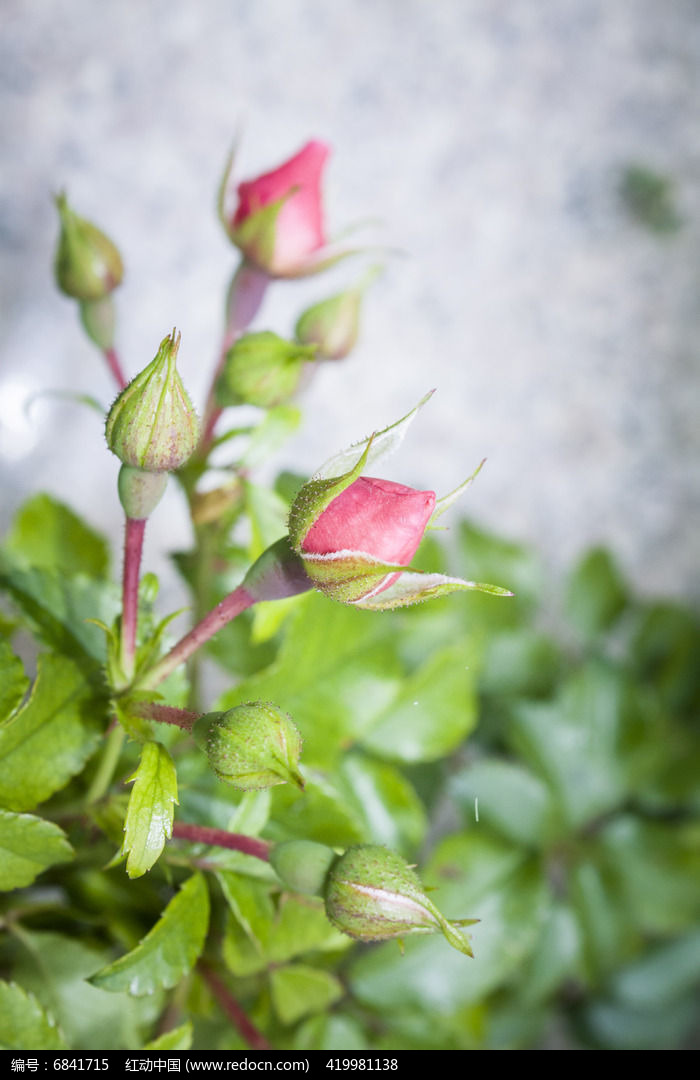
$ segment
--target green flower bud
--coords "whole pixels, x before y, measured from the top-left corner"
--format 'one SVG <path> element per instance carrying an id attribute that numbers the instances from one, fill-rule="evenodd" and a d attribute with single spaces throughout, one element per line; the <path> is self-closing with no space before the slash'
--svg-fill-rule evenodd
<path id="1" fill-rule="evenodd" d="M 326 914 L 333 925 L 350 936 L 365 941 L 385 940 L 420 933 L 442 932 L 449 943 L 464 954 L 473 956 L 469 939 L 456 928 L 476 922 L 472 919 L 448 921 L 438 910 L 426 894 L 418 877 L 402 857 L 378 845 L 359 845 L 349 849 L 333 865 L 328 876 L 325 893 Z"/>
<path id="2" fill-rule="evenodd" d="M 275 845 L 270 852 L 270 863 L 286 888 L 298 893 L 313 895 L 321 894 L 330 867 L 337 857 L 333 849 L 315 842 L 304 840 L 294 840 Z"/>
<path id="3" fill-rule="evenodd" d="M 317 346 L 319 357 L 331 360 L 340 360 L 347 356 L 356 343 L 359 331 L 360 310 L 364 292 L 381 271 L 379 267 L 372 267 L 360 283 L 355 287 L 311 306 L 300 317 L 296 324 L 295 335 L 299 342 L 307 345 L 312 344 Z"/>
<path id="4" fill-rule="evenodd" d="M 224 713 L 206 714 L 196 724 L 194 730 L 195 738 L 206 751 L 212 769 L 219 779 L 242 790 L 258 790 L 290 782 L 303 789 L 304 781 L 298 769 L 298 763 L 302 745 L 301 736 L 288 715 L 272 703 L 253 702 L 240 705 Z"/>
<path id="5" fill-rule="evenodd" d="M 55 200 L 60 218 L 61 229 L 55 259 L 55 275 L 58 286 L 65 294 L 82 301 L 99 300 L 105 297 L 122 281 L 123 267 L 120 253 L 112 241 L 93 224 L 77 216 L 68 205 L 65 195 L 60 193 Z"/>
<path id="6" fill-rule="evenodd" d="M 360 294 L 352 290 L 315 304 L 303 313 L 296 324 L 295 335 L 299 342 L 306 345 L 312 344 L 318 347 L 318 355 L 326 359 L 340 360 L 346 357 L 356 343 L 359 330 Z"/>
<path id="7" fill-rule="evenodd" d="M 223 406 L 245 404 L 268 408 L 287 400 L 297 391 L 305 363 L 314 360 L 316 351 L 315 346 L 306 346 L 285 340 L 271 332 L 259 332 L 245 335 L 236 341 L 228 351 L 225 363 L 216 388 L 217 402 Z"/>
<path id="8" fill-rule="evenodd" d="M 128 518 L 140 520 L 149 517 L 162 497 L 167 484 L 167 473 L 157 473 L 149 472 L 126 465 L 122 465 L 118 479 L 118 492 L 120 501 Z"/>
<path id="9" fill-rule="evenodd" d="M 196 414 L 176 368 L 176 359 L 181 337 L 174 329 L 172 334 L 162 341 L 155 359 L 121 392 L 110 409 L 106 424 L 106 438 L 109 447 L 124 464 L 150 472 L 166 472 L 175 470 L 185 463 L 196 447 L 199 435 L 199 426 Z"/>

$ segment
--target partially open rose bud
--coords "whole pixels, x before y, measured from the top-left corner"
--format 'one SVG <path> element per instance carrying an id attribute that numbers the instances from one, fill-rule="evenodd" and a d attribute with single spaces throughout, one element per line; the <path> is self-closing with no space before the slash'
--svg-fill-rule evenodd
<path id="1" fill-rule="evenodd" d="M 442 932 L 450 945 L 469 956 L 473 956 L 469 939 L 458 928 L 478 921 L 473 919 L 447 920 L 427 896 L 417 875 L 401 856 L 377 845 L 359 845 L 349 849 L 331 867 L 325 886 L 325 902 L 328 919 L 341 931 L 362 941 L 371 941 L 401 938 L 418 933 Z"/>
<path id="2" fill-rule="evenodd" d="M 94 301 L 104 299 L 122 281 L 123 267 L 120 253 L 112 241 L 92 223 L 79 217 L 70 207 L 64 194 L 59 194 L 55 200 L 60 217 L 61 229 L 55 259 L 55 275 L 58 286 L 66 294 L 80 301 Z"/>
<path id="3" fill-rule="evenodd" d="M 181 337 L 174 329 L 172 334 L 162 341 L 155 359 L 125 387 L 112 405 L 106 421 L 106 437 L 109 448 L 126 465 L 150 472 L 169 472 L 177 469 L 188 460 L 196 446 L 199 435 L 198 419 L 176 368 L 176 359 Z"/>
<path id="4" fill-rule="evenodd" d="M 232 215 L 226 205 L 230 184 L 230 175 L 226 176 L 222 187 L 221 216 L 230 238 L 250 262 L 273 277 L 297 277 L 315 270 L 315 256 L 326 244 L 323 222 L 321 192 L 321 177 L 330 148 L 322 141 L 309 141 L 296 155 L 279 167 L 252 180 L 240 183 L 237 188 L 238 203 Z"/>
<path id="5" fill-rule="evenodd" d="M 329 461 L 300 491 L 291 508 L 289 523 L 289 539 L 293 550 L 301 560 L 306 574 L 315 587 L 334 599 L 361 607 L 382 610 L 406 605 L 459 589 L 475 589 L 500 595 L 510 595 L 509 591 L 499 587 L 433 574 L 406 571 L 429 523 L 442 514 L 472 480 L 478 470 L 454 492 L 437 501 L 433 491 L 419 491 L 394 482 L 362 475 L 366 466 L 399 443 L 406 428 L 416 413 L 416 408 L 400 421 Z M 341 472 L 350 462 L 355 462 L 347 472 Z"/>

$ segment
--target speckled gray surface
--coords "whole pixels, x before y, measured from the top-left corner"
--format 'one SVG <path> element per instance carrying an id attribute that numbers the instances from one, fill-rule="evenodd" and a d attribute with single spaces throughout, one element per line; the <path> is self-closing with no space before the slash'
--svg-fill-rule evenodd
<path id="1" fill-rule="evenodd" d="M 212 212 L 214 190 L 231 136 L 242 123 L 241 176 L 250 176 L 285 159 L 312 135 L 335 147 L 325 186 L 329 231 L 371 216 L 383 221 L 368 237 L 406 253 L 391 260 L 367 302 L 361 345 L 342 368 L 322 371 L 305 398 L 310 420 L 283 458 L 308 470 L 338 448 L 401 414 L 431 385 L 439 389 L 390 471 L 394 479 L 448 491 L 485 455 L 489 463 L 462 505 L 485 524 L 537 543 L 556 574 L 586 543 L 611 543 L 626 570 L 648 591 L 698 592 L 700 330 L 700 130 L 697 123 L 700 75 L 700 16 L 695 1 L 524 0 L 506 5 L 484 0 L 199 0 L 4 2 L 0 70 L 2 128 L 0 394 L 3 522 L 29 489 L 48 488 L 118 534 L 122 526 L 113 488 L 116 466 L 102 443 L 100 418 L 64 402 L 40 400 L 25 419 L 21 402 L 44 388 L 77 388 L 109 401 L 110 379 L 80 334 L 73 307 L 54 292 L 49 269 L 57 229 L 49 193 L 64 185 L 80 212 L 102 224 L 121 245 L 129 273 L 119 294 L 121 348 L 130 374 L 146 363 L 173 324 L 182 330 L 181 370 L 194 396 L 201 402 L 217 344 L 222 290 L 234 260 Z M 657 237 L 633 222 L 620 205 L 618 179 L 629 161 L 673 177 L 683 227 L 671 237 Z M 301 306 L 361 271 L 349 263 L 324 279 L 274 287 L 258 325 L 285 329 Z M 147 560 L 164 543 L 185 541 L 186 523 L 176 492 L 170 492 L 148 531 Z"/>

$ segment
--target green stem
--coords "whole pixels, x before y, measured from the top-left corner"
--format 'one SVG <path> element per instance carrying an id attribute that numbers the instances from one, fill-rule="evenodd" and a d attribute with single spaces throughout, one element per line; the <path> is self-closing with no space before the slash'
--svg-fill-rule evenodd
<path id="1" fill-rule="evenodd" d="M 86 794 L 85 801 L 86 805 L 92 805 L 99 801 L 107 792 L 118 763 L 125 735 L 124 729 L 118 723 L 109 731 L 98 767 Z"/>

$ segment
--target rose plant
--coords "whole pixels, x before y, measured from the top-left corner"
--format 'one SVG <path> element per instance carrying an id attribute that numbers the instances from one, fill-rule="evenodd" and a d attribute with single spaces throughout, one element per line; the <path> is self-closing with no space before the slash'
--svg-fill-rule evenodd
<path id="1" fill-rule="evenodd" d="M 684 974 L 674 957 L 692 955 L 696 897 L 685 881 L 696 862 L 684 816 L 692 798 L 682 765 L 695 752 L 678 716 L 697 704 L 697 627 L 690 616 L 636 609 L 605 558 L 581 568 L 572 588 L 579 656 L 529 624 L 537 575 L 519 550 L 463 525 L 450 553 L 430 532 L 481 469 L 443 498 L 384 477 L 380 459 L 400 444 L 427 398 L 399 420 L 327 460 L 310 479 L 281 471 L 268 487 L 259 474 L 300 422 L 301 370 L 324 355 L 346 356 L 358 330 L 356 294 L 349 315 L 335 303 L 298 320 L 294 342 L 254 323 L 270 285 L 321 269 L 330 261 L 319 186 L 329 148 L 315 140 L 282 167 L 239 186 L 234 208 L 227 171 L 221 217 L 241 256 L 227 291 L 224 326 L 201 425 L 176 366 L 192 362 L 174 330 L 131 380 L 117 352 L 111 293 L 122 258 L 107 235 L 60 205 L 59 285 L 78 302 L 87 333 L 104 355 L 119 391 L 106 419 L 106 444 L 122 463 L 115 491 L 126 517 L 120 589 L 109 578 L 110 544 L 50 494 L 35 495 L 19 508 L 0 557 L 0 705 L 0 1046 L 24 1050 L 167 1050 L 472 1048 L 537 1039 L 551 1003 L 572 1013 L 601 1040 L 607 1008 L 641 1010 L 646 1028 L 656 1019 L 611 967 L 643 961 L 646 939 L 658 947 L 669 1016 L 683 1015 Z M 192 546 L 172 557 L 190 597 L 190 628 L 182 630 L 182 612 L 158 613 L 157 580 L 141 568 L 143 537 L 171 475 L 192 516 Z M 628 662 L 599 641 L 625 610 L 633 630 Z M 72 288 L 94 266 L 104 296 Z M 673 893 L 672 913 L 657 900 L 659 881 Z M 501 580 L 514 590 L 459 577 L 467 567 L 474 577 Z M 585 994 L 597 985 L 601 996 L 589 1008 Z M 219 691 L 206 676 L 217 664 Z M 473 736 L 481 710 L 485 737 Z"/>

